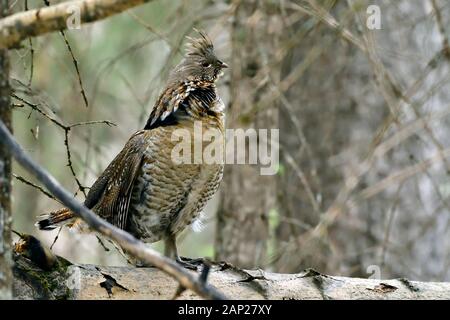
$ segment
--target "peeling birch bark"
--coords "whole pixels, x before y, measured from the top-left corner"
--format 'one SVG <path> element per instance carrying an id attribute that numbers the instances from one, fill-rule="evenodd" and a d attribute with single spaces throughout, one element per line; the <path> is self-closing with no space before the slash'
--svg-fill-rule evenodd
<path id="1" fill-rule="evenodd" d="M 94 22 L 122 12 L 135 6 L 151 1 L 149 0 L 79 0 L 77 1 L 69 1 L 47 7 L 17 13 L 0 20 L 0 49 L 18 46 L 21 41 L 31 36 L 36 36 L 51 32 L 67 29 L 71 21 L 74 14 L 79 15 L 80 24 Z"/>

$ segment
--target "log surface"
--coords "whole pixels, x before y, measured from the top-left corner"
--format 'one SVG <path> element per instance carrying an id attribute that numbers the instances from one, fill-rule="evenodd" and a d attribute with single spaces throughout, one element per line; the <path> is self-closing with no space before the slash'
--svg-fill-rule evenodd
<path id="1" fill-rule="evenodd" d="M 325 275 L 311 269 L 297 274 L 280 274 L 255 270 L 243 270 L 225 263 L 214 263 L 208 278 L 209 283 L 232 299 L 274 299 L 278 300 L 295 299 L 351 299 L 450 299 L 450 283 L 426 282 L 410 281 L 406 279 L 378 280 Z M 178 282 L 163 272 L 155 268 L 112 267 L 89 265 L 75 265 L 58 257 L 58 265 L 49 271 L 44 271 L 35 266 L 32 262 L 22 256 L 15 256 L 16 264 L 14 270 L 14 292 L 17 299 L 172 299 L 178 287 Z M 199 299 L 198 295 L 188 289 L 182 293 L 179 299 Z"/>

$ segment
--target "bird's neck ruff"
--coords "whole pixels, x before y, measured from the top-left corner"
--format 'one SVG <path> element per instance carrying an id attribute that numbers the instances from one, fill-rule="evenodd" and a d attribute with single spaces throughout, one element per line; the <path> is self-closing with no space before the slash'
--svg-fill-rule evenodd
<path id="1" fill-rule="evenodd" d="M 179 117 L 184 117 L 189 116 L 196 120 L 201 120 L 207 117 L 216 117 L 220 119 L 221 111 L 214 110 L 210 107 L 215 105 L 219 99 L 217 93 L 216 86 L 214 82 L 203 81 L 199 80 L 187 80 L 166 88 L 160 96 L 155 105 L 144 128 L 146 130 L 155 128 L 160 126 L 164 126 L 176 124 Z"/>

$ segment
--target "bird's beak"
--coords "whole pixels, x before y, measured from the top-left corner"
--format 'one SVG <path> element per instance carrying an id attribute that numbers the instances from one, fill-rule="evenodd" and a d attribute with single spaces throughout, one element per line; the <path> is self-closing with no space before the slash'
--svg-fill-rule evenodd
<path id="1" fill-rule="evenodd" d="M 221 61 L 220 62 L 220 67 L 223 68 L 228 68 L 229 66 L 225 63 Z"/>

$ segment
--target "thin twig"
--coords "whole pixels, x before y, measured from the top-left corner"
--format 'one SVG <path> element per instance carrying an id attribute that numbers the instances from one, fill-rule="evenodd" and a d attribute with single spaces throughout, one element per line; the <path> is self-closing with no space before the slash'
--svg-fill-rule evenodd
<path id="1" fill-rule="evenodd" d="M 51 251 L 53 247 L 56 243 L 59 238 L 60 234 L 62 230 L 63 226 L 59 227 L 58 231 L 50 247 L 50 249 Z"/>
<path id="2" fill-rule="evenodd" d="M 436 2 L 436 0 L 431 0 L 431 4 L 435 13 L 437 26 L 442 38 L 442 52 L 443 52 L 446 59 L 450 60 L 450 47 L 449 40 L 445 32 L 445 27 L 442 18 L 441 12 Z"/>
<path id="3" fill-rule="evenodd" d="M 287 150 L 284 150 L 284 157 L 287 163 L 289 164 L 296 174 L 305 188 L 306 193 L 310 201 L 314 211 L 316 214 L 320 214 L 321 210 L 320 206 L 315 197 L 310 184 L 303 171 L 297 164 L 294 159 Z"/>
<path id="4" fill-rule="evenodd" d="M 71 57 L 73 64 L 75 68 L 81 93 L 82 96 L 86 107 L 90 106 L 89 105 L 88 101 L 83 85 L 81 77 L 77 59 L 76 59 L 71 46 L 67 38 L 65 31 L 61 29 L 60 33 L 63 38 L 63 39 Z M 47 0 L 43 0 L 46 6 L 50 8 L 50 2 Z"/>
<path id="5" fill-rule="evenodd" d="M 64 143 L 66 151 L 67 159 L 67 164 L 76 183 L 79 189 L 85 196 L 87 195 L 86 190 L 90 188 L 83 185 L 79 179 L 75 171 L 72 160 L 72 154 L 70 149 L 69 138 L 69 133 L 71 129 L 76 127 L 81 126 L 96 124 L 105 124 L 109 126 L 117 126 L 114 122 L 107 120 L 90 121 L 75 123 L 76 124 L 67 125 L 56 119 L 45 112 L 36 104 L 26 100 L 20 97 L 13 93 L 11 96 L 20 101 L 49 120 L 60 128 L 64 131 Z"/>
<path id="6" fill-rule="evenodd" d="M 40 186 L 33 183 L 18 175 L 14 174 L 13 173 L 14 178 L 15 178 L 23 183 L 32 187 L 38 190 L 51 199 L 56 201 L 61 202 L 53 196 Z"/>
<path id="7" fill-rule="evenodd" d="M 97 237 L 98 242 L 103 249 L 107 252 L 111 251 L 109 249 L 98 235 L 96 235 L 96 239 Z"/>
<path id="8" fill-rule="evenodd" d="M 172 48 L 172 45 L 169 38 L 165 35 L 161 33 L 151 26 L 151 25 L 147 23 L 136 14 L 131 11 L 127 13 L 136 21 L 140 24 L 146 29 L 157 36 L 159 39 L 165 42 L 169 45 L 170 48 Z M 180 54 L 183 54 L 179 48 L 177 48 Z"/>
<path id="9" fill-rule="evenodd" d="M 426 170 L 428 168 L 434 164 L 439 161 L 443 161 L 450 156 L 450 148 L 446 148 L 448 149 L 438 150 L 433 156 L 418 163 L 407 167 L 396 172 L 392 174 L 378 182 L 373 185 L 362 190 L 360 194 L 365 199 L 372 197 L 382 191 L 396 182 L 401 182 L 408 178 Z"/>
<path id="10" fill-rule="evenodd" d="M 76 59 L 70 44 L 64 31 L 62 29 L 60 32 L 63 38 L 67 48 L 71 56 L 76 72 L 80 89 L 81 94 L 83 98 L 85 106 L 89 108 L 89 105 L 86 93 L 83 84 L 81 76 L 77 59 Z"/>
<path id="11" fill-rule="evenodd" d="M 76 123 L 68 126 L 68 128 L 73 128 L 78 126 L 82 126 L 96 124 L 105 124 L 109 126 L 117 126 L 117 124 L 111 121 L 107 120 L 95 120 L 93 121 L 89 121 Z"/>
<path id="12" fill-rule="evenodd" d="M 391 232 L 393 224 L 394 218 L 398 205 L 400 201 L 400 192 L 404 184 L 400 183 L 397 188 L 395 195 L 394 199 L 395 198 L 394 202 L 390 208 L 387 215 L 388 215 L 388 219 L 386 228 L 383 240 L 382 242 L 381 261 L 380 263 L 381 267 L 384 267 L 386 258 L 386 253 L 388 249 L 389 239 Z"/>
<path id="13" fill-rule="evenodd" d="M 28 101 L 20 97 L 13 93 L 10 95 L 21 102 L 22 102 L 33 110 L 39 113 L 43 116 L 62 129 L 65 130 L 67 127 L 62 123 L 49 115 L 41 109 L 40 110 L 39 105 Z"/>
<path id="14" fill-rule="evenodd" d="M 69 145 L 69 130 L 65 130 L 64 133 L 64 143 L 66 151 L 67 159 L 68 163 L 67 164 L 78 186 L 79 190 L 83 193 L 86 198 L 87 195 L 86 190 L 87 188 L 83 185 L 82 185 L 77 176 L 73 166 L 72 161 L 71 153 Z"/>
<path id="15" fill-rule="evenodd" d="M 298 10 L 303 13 L 317 19 L 333 29 L 344 39 L 357 47 L 362 51 L 365 52 L 366 50 L 361 40 L 351 33 L 348 29 L 344 27 L 332 16 L 323 8 L 314 1 L 307 1 L 311 7 L 307 7 L 301 4 L 293 3 L 289 3 L 290 8 Z"/>

